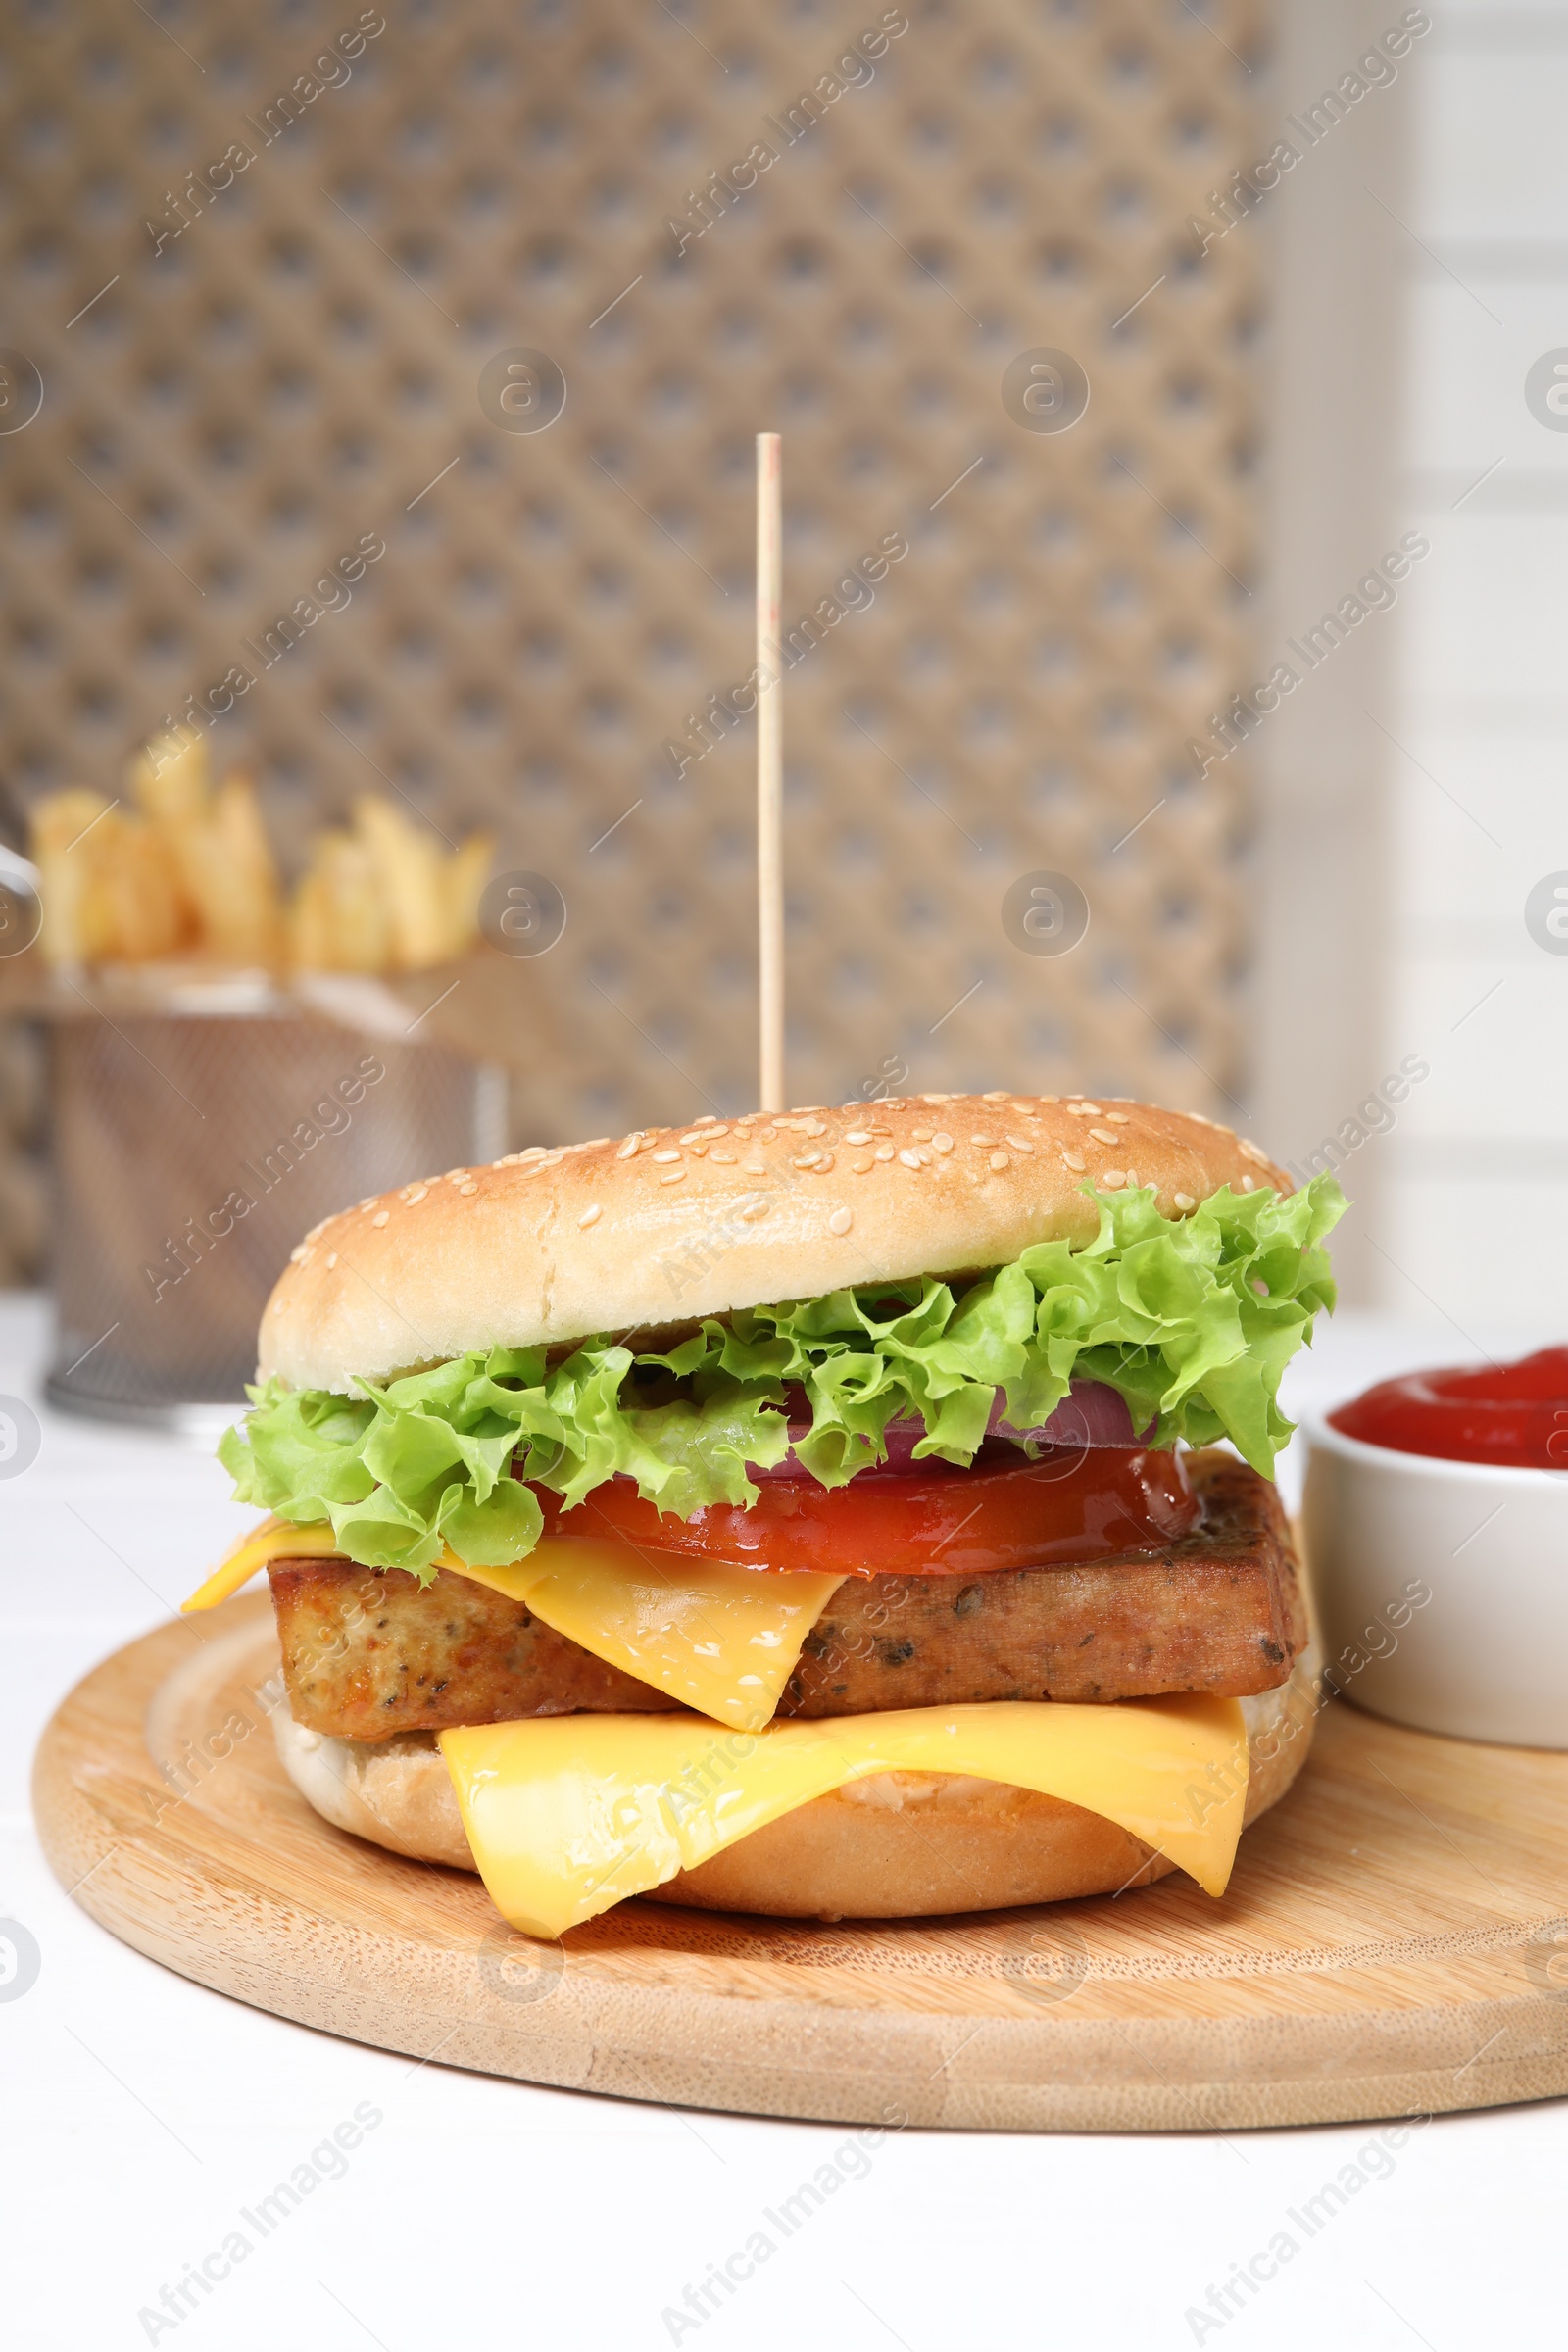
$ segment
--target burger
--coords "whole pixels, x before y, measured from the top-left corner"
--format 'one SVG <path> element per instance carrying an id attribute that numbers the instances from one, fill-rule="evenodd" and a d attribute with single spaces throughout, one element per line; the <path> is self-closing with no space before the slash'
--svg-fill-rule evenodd
<path id="1" fill-rule="evenodd" d="M 220 1449 L 240 1496 L 270 1514 L 186 1605 L 211 1606 L 266 1567 L 283 1658 L 277 1744 L 293 1786 L 329 1823 L 408 1857 L 476 1872 L 514 1927 L 552 1938 L 626 1898 L 818 1919 L 966 1913 L 1123 1890 L 1180 1869 L 1220 1896 L 1244 1827 L 1286 1791 L 1307 1752 L 1313 1712 L 1306 1602 L 1272 1467 L 1292 1429 L 1276 1402 L 1281 1374 L 1334 1296 L 1323 1241 L 1345 1204 L 1328 1175 L 1296 1189 L 1253 1144 L 1205 1119 L 1126 1101 L 1004 1093 L 917 1098 L 721 1119 L 514 1154 L 365 1200 L 305 1237 L 266 1307 L 250 1412 Z"/>

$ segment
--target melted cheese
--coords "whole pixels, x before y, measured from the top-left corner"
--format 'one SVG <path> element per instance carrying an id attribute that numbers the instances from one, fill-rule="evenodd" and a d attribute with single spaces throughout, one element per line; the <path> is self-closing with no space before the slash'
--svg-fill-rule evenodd
<path id="1" fill-rule="evenodd" d="M 181 1604 L 182 1614 L 214 1608 L 234 1593 L 270 1560 L 287 1557 L 338 1557 L 337 1540 L 329 1523 L 295 1526 L 270 1517 L 233 1546 L 217 1568 Z"/>
<path id="2" fill-rule="evenodd" d="M 769 1722 L 805 1641 L 843 1578 L 834 1575 L 758 1571 L 672 1554 L 661 1561 L 621 1544 L 560 1538 L 543 1541 L 525 1560 L 506 1569 L 465 1568 L 462 1572 L 524 1601 L 546 1624 L 599 1657 L 716 1721 L 750 1733 Z"/>
<path id="3" fill-rule="evenodd" d="M 447 1731 L 438 1736 L 476 1863 L 497 1908 L 516 1929 L 551 1938 L 631 1895 L 647 1892 L 778 1818 L 854 1781 L 891 1771 L 968 1775 L 1051 1794 L 1106 1817 L 1189 1872 L 1210 1895 L 1224 1892 L 1242 1826 L 1249 1763 L 1245 1722 L 1235 1700 L 1184 1696 L 1097 1705 L 1004 1701 L 772 1725 L 753 1735 L 688 1717 L 575 1715 Z"/>
<path id="4" fill-rule="evenodd" d="M 560 1537 L 542 1541 L 526 1559 L 508 1566 L 472 1567 L 446 1550 L 439 1564 L 523 1603 L 545 1623 L 598 1657 L 721 1723 L 752 1732 L 771 1718 L 807 1637 L 843 1578 L 831 1575 L 762 1572 L 671 1555 L 662 1562 L 623 1544 Z M 243 1541 L 183 1605 L 186 1612 L 216 1606 L 271 1558 L 340 1556 L 331 1525 L 294 1527 L 273 1520 Z"/>

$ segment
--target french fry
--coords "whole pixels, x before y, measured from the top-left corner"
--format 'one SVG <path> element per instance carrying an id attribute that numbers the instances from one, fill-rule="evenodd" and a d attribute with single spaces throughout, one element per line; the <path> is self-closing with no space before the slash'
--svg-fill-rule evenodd
<path id="1" fill-rule="evenodd" d="M 207 809 L 179 832 L 177 846 L 183 882 L 197 916 L 204 950 L 231 963 L 272 965 L 280 959 L 283 930 L 282 906 L 277 875 L 250 777 L 233 772 L 220 785 Z"/>
<path id="2" fill-rule="evenodd" d="M 179 728 L 152 740 L 130 763 L 128 781 L 133 797 L 145 815 L 176 846 L 182 829 L 197 823 L 205 813 L 211 787 L 207 737 L 192 728 Z"/>
<path id="3" fill-rule="evenodd" d="M 32 842 L 41 876 L 43 951 L 50 963 L 138 961 L 177 953 L 190 943 L 192 924 L 181 890 L 150 827 L 91 792 L 71 790 L 49 796 L 33 813 Z"/>
<path id="4" fill-rule="evenodd" d="M 418 831 L 388 803 L 366 794 L 355 803 L 355 828 L 377 867 L 389 912 L 393 967 L 409 972 L 442 961 L 448 953 L 449 929 L 441 854 L 433 840 Z"/>
<path id="5" fill-rule="evenodd" d="M 79 848 L 91 852 L 90 884 L 94 912 L 91 928 L 108 935 L 104 945 L 87 949 L 90 959 L 143 962 L 176 954 L 191 944 L 190 908 L 152 829 L 114 809 Z"/>
<path id="6" fill-rule="evenodd" d="M 49 794 L 32 812 L 32 842 L 43 893 L 42 951 L 52 964 L 149 959 L 194 954 L 229 964 L 370 973 L 419 970 L 462 955 L 476 936 L 478 904 L 494 854 L 490 837 L 473 834 L 448 857 L 431 835 L 386 800 L 365 795 L 355 805 L 352 826 L 322 833 L 286 906 L 252 778 L 237 770 L 213 786 L 207 737 L 193 728 L 177 728 L 153 741 L 129 763 L 130 808 L 84 789 Z"/>
<path id="7" fill-rule="evenodd" d="M 234 772 L 214 792 L 211 784 L 206 737 L 181 729 L 156 741 L 131 764 L 131 789 L 164 847 L 183 896 L 198 951 L 227 963 L 273 965 L 282 947 L 282 905 L 275 866 L 263 825 L 252 780 Z"/>
<path id="8" fill-rule="evenodd" d="M 75 787 L 47 795 L 31 812 L 30 851 L 40 875 L 41 952 L 52 967 L 88 960 L 87 931 L 90 856 L 80 856 L 77 845 L 90 828 L 102 822 L 110 805 L 101 794 Z"/>
<path id="9" fill-rule="evenodd" d="M 318 836 L 310 865 L 297 890 L 291 914 L 290 955 L 297 968 L 373 973 L 388 969 L 392 951 L 390 919 L 377 864 L 363 843 L 345 831 Z"/>
<path id="10" fill-rule="evenodd" d="M 493 860 L 494 843 L 490 835 L 473 834 L 462 843 L 447 862 L 445 872 L 449 958 L 466 953 L 477 936 L 479 904 Z"/>

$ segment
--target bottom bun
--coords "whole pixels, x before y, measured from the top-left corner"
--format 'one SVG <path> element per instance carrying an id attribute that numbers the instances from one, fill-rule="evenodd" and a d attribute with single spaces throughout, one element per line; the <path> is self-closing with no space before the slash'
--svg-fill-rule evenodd
<path id="1" fill-rule="evenodd" d="M 1161 1879 L 1176 1866 L 1102 1816 L 1054 1797 L 972 1777 L 889 1773 L 865 1779 L 802 1806 L 661 1886 L 649 1899 L 694 1907 L 822 1920 L 930 1916 L 1014 1907 L 1116 1891 Z M 446 1767 L 432 1734 L 416 1732 L 377 1744 L 330 1738 L 303 1729 L 279 1709 L 273 1721 L 278 1753 L 298 1791 L 332 1824 L 413 1859 L 475 1869 Z M 1317 1659 L 1309 1649 L 1280 1689 L 1241 1700 L 1251 1763 L 1244 1822 L 1249 1825 L 1286 1793 L 1306 1758 L 1315 1723 Z"/>

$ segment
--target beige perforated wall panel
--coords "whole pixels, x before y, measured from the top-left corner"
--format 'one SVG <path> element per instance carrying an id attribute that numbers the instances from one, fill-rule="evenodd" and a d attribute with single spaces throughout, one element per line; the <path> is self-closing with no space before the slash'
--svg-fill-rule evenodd
<path id="1" fill-rule="evenodd" d="M 1241 993 L 1249 955 L 1241 759 L 1200 776 L 1186 745 L 1250 669 L 1259 290 L 1251 236 L 1200 244 L 1190 223 L 1263 135 L 1250 114 L 1261 28 L 1252 0 L 910 3 L 908 27 L 839 72 L 877 6 L 395 5 L 356 58 L 318 66 L 355 9 L 23 4 L 10 18 L 2 341 L 42 372 L 42 413 L 0 442 L 9 650 L 0 764 L 25 795 L 67 780 L 118 786 L 123 756 L 146 729 L 242 665 L 256 680 L 214 731 L 217 756 L 253 759 L 285 844 L 367 786 L 396 788 L 451 835 L 479 820 L 502 835 L 502 862 L 552 877 L 570 909 L 561 944 L 514 968 L 515 1036 L 535 1041 L 518 1115 L 547 1139 L 747 1101 L 755 1090 L 751 722 L 678 775 L 669 743 L 751 663 L 752 434 L 785 434 L 787 614 L 807 612 L 889 534 L 909 550 L 792 672 L 787 689 L 790 1065 L 797 1100 L 839 1101 L 865 1087 L 1086 1086 L 1218 1109 L 1245 1085 Z M 565 374 L 565 412 L 536 434 L 499 430 L 477 397 L 485 363 L 514 346 L 544 351 Z M 1073 877 L 1092 912 L 1083 943 L 1059 957 L 1022 953 L 1002 922 L 1008 886 L 1042 868 Z M 1090 378 L 1088 413 L 1057 434 L 1023 429 L 1001 396 L 1008 363 L 1041 346 L 1068 352 Z M 266 632 L 368 533 L 387 552 L 270 667 Z M 676 253 L 691 197 L 762 141 L 778 160 Z M 786 143 L 789 108 L 837 82 L 813 127 Z"/>

